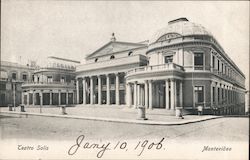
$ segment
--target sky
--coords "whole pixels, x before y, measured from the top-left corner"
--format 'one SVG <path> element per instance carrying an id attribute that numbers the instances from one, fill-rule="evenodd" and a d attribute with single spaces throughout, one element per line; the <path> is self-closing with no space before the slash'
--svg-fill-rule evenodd
<path id="1" fill-rule="evenodd" d="M 1 60 L 16 62 L 15 61 L 23 62 L 29 60 L 34 60 L 39 61 L 43 60 L 48 56 L 55 56 L 77 60 L 83 62 L 86 55 L 90 54 L 110 41 L 111 35 L 114 31 L 117 41 L 134 42 L 138 42 L 150 39 L 156 31 L 167 26 L 168 21 L 181 17 L 185 17 L 191 21 L 202 25 L 211 32 L 224 49 L 229 56 L 238 66 L 246 76 L 246 86 L 249 87 L 249 1 L 204 1 L 126 1 L 68 1 L 64 0 L 54 1 L 46 1 L 38 0 L 34 1 L 26 0 L 3 0 L 1 5 Z"/>

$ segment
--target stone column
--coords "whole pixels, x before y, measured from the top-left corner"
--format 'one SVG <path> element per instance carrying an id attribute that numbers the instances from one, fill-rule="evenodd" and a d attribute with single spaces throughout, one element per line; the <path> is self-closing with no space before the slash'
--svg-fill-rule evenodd
<path id="1" fill-rule="evenodd" d="M 79 104 L 79 81 L 80 80 L 76 79 L 76 103 Z M 73 97 L 73 99 L 74 99 L 74 98 Z"/>
<path id="2" fill-rule="evenodd" d="M 102 101 L 102 94 L 101 87 L 102 89 L 101 75 L 98 75 L 98 105 L 101 105 L 102 104 L 101 99 Z"/>
<path id="3" fill-rule="evenodd" d="M 21 103 L 24 104 L 24 92 L 21 93 L 21 99 L 22 97 Z"/>
<path id="4" fill-rule="evenodd" d="M 137 107 L 138 103 L 137 102 L 138 98 L 137 97 L 137 81 L 135 81 L 134 84 L 134 107 Z"/>
<path id="5" fill-rule="evenodd" d="M 27 92 L 27 105 L 29 105 L 29 92 Z"/>
<path id="6" fill-rule="evenodd" d="M 126 88 L 127 94 L 126 92 L 127 96 L 127 103 L 130 108 L 132 104 L 132 97 L 131 84 L 129 83 L 127 83 L 127 90 Z"/>
<path id="7" fill-rule="evenodd" d="M 137 104 L 140 105 L 141 105 L 141 91 L 140 93 L 141 89 L 140 90 L 141 87 L 139 83 L 137 86 Z"/>
<path id="8" fill-rule="evenodd" d="M 58 102 L 59 100 L 58 104 L 61 105 L 61 91 L 59 89 L 58 96 Z"/>
<path id="9" fill-rule="evenodd" d="M 50 91 L 50 105 L 52 105 L 52 91 Z"/>
<path id="10" fill-rule="evenodd" d="M 165 81 L 165 104 L 166 102 L 165 107 L 166 109 L 170 109 L 169 106 L 169 82 L 167 78 Z"/>
<path id="11" fill-rule="evenodd" d="M 43 103 L 43 92 L 41 90 L 40 95 L 40 104 L 42 107 Z"/>
<path id="12" fill-rule="evenodd" d="M 90 104 L 93 105 L 93 102 L 94 98 L 93 100 L 94 95 L 94 91 L 93 80 L 93 76 L 91 76 L 90 79 Z"/>
<path id="13" fill-rule="evenodd" d="M 148 82 L 146 79 L 145 83 L 144 87 L 145 85 L 145 107 L 148 108 L 149 106 L 149 102 L 148 104 L 149 99 L 148 86 Z"/>
<path id="14" fill-rule="evenodd" d="M 182 83 L 184 82 L 180 81 L 180 87 L 179 88 L 180 92 L 179 90 L 180 96 L 180 107 L 183 107 L 183 84 Z"/>
<path id="15" fill-rule="evenodd" d="M 86 79 L 84 76 L 82 81 L 83 91 L 83 103 L 85 106 L 86 102 Z"/>
<path id="16" fill-rule="evenodd" d="M 107 94 L 106 99 L 107 97 L 106 104 L 109 105 L 110 105 L 110 78 L 108 74 L 106 76 L 107 80 L 106 78 L 106 96 Z"/>
<path id="17" fill-rule="evenodd" d="M 119 105 L 120 103 L 119 90 L 119 75 L 117 72 L 116 77 L 116 85 L 115 89 L 116 97 L 116 105 Z"/>
<path id="18" fill-rule="evenodd" d="M 66 91 L 66 105 L 68 105 L 68 91 Z"/>
<path id="19" fill-rule="evenodd" d="M 175 82 L 172 78 L 170 83 L 171 85 L 171 97 L 170 95 L 171 99 L 171 110 L 174 110 L 175 106 L 175 96 L 174 98 L 175 94 Z"/>
<path id="20" fill-rule="evenodd" d="M 153 109 L 152 102 L 152 97 L 153 99 L 152 95 L 153 97 L 152 92 L 152 80 L 150 80 L 148 81 L 148 85 L 149 89 L 148 87 L 149 93 L 149 97 L 148 95 L 149 99 L 149 109 Z"/>
<path id="21" fill-rule="evenodd" d="M 34 107 L 35 104 L 35 99 L 36 101 L 35 92 L 33 90 L 33 102 L 32 100 L 33 104 Z"/>

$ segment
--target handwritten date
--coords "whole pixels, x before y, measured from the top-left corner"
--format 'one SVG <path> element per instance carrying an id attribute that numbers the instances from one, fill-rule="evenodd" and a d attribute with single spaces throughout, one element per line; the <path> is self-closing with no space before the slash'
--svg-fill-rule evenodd
<path id="1" fill-rule="evenodd" d="M 113 144 L 110 142 L 99 144 L 101 143 L 92 143 L 85 141 L 87 142 L 84 141 L 85 137 L 84 135 L 81 135 L 77 137 L 77 138 L 74 145 L 71 146 L 68 151 L 68 155 L 72 155 L 76 154 L 79 149 L 90 150 L 97 150 L 97 154 L 96 157 L 98 158 L 102 158 L 104 155 L 106 151 L 115 150 L 127 151 L 130 150 L 138 151 L 138 152 L 137 156 L 141 156 L 145 150 L 149 150 L 154 149 L 158 150 L 165 149 L 163 146 L 164 140 L 166 138 L 162 138 L 159 142 L 151 142 L 148 140 L 138 141 L 135 146 L 128 145 L 130 144 L 126 141 L 118 141 L 118 142 Z"/>

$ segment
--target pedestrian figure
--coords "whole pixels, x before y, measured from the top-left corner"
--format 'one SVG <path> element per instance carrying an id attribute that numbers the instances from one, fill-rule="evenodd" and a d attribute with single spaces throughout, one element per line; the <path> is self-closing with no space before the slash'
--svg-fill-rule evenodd
<path id="1" fill-rule="evenodd" d="M 198 111 L 198 115 L 202 115 L 203 107 L 201 106 L 199 106 L 197 107 Z"/>

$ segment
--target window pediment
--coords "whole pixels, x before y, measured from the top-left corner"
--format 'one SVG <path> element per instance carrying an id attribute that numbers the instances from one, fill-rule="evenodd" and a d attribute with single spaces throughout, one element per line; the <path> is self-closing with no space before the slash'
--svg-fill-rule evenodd
<path id="1" fill-rule="evenodd" d="M 168 33 L 160 37 L 157 41 L 158 42 L 166 41 L 172 39 L 181 37 L 181 35 L 177 33 Z"/>

